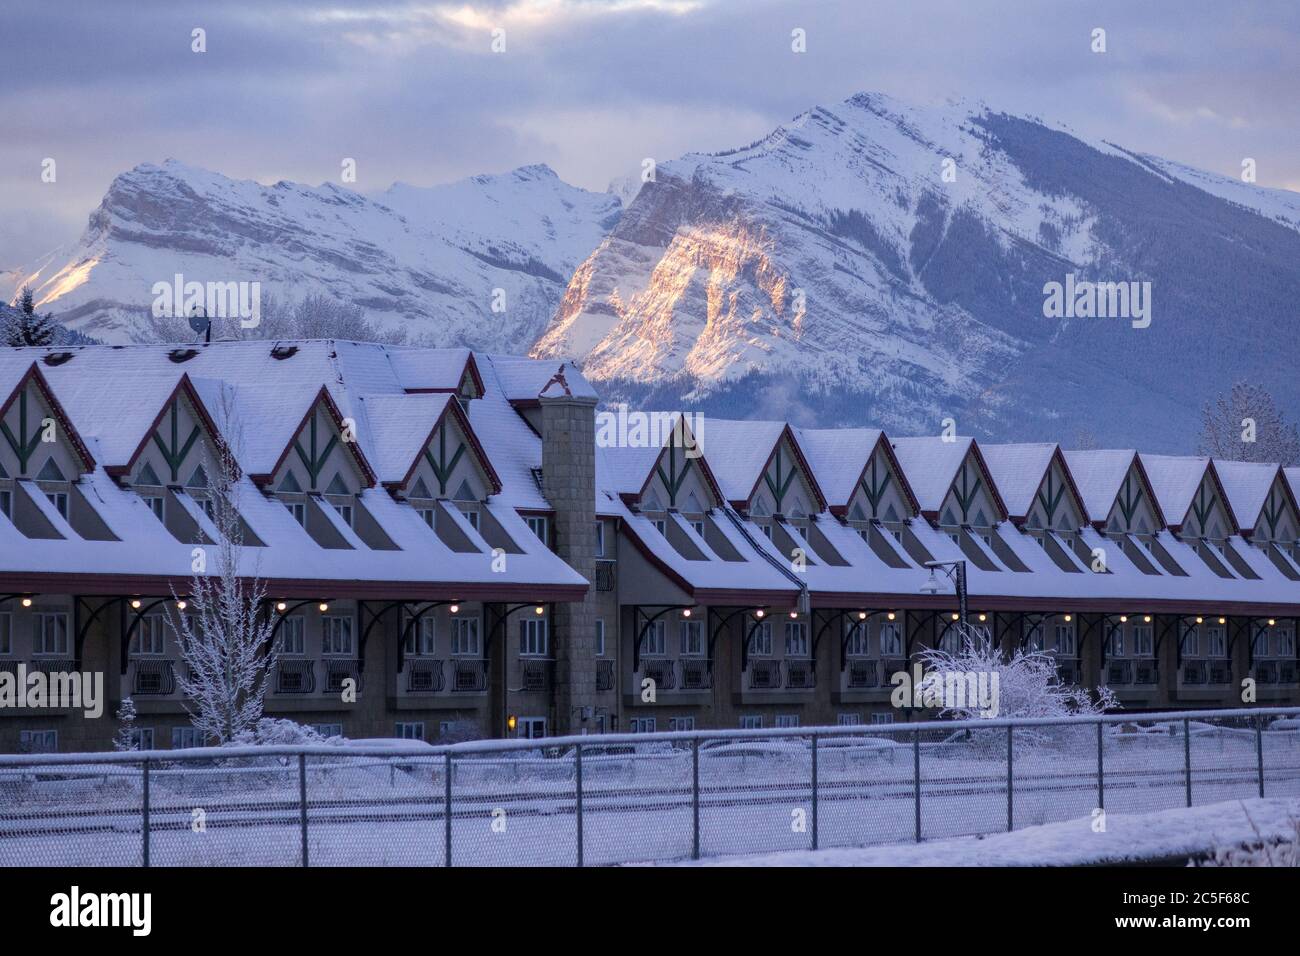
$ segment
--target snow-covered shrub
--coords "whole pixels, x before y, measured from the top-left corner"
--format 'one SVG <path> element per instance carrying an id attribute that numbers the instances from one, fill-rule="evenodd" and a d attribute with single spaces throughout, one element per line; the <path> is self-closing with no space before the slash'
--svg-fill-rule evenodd
<path id="1" fill-rule="evenodd" d="M 241 731 L 233 737 L 229 744 L 243 746 L 341 744 L 344 738 L 336 736 L 326 737 L 310 727 L 288 719 L 262 717 L 252 728 Z"/>
<path id="2" fill-rule="evenodd" d="M 123 698 L 114 716 L 119 724 L 119 728 L 113 740 L 114 749 L 118 751 L 131 751 L 137 749 L 133 737 L 134 725 L 137 714 L 132 698 L 128 696 Z"/>
<path id="3" fill-rule="evenodd" d="M 1265 839 L 1243 805 L 1243 810 L 1259 841 L 1251 846 L 1217 846 L 1212 857 L 1194 865 L 1205 867 L 1300 867 L 1300 818 L 1289 817 L 1292 832 L 1280 839 Z"/>

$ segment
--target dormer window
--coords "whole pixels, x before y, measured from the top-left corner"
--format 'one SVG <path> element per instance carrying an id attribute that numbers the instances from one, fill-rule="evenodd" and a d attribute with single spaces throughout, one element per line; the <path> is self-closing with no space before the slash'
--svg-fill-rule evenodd
<path id="1" fill-rule="evenodd" d="M 546 516 L 534 515 L 530 515 L 525 518 L 527 524 L 529 528 L 544 545 L 548 542 L 548 524 Z"/>
<path id="2" fill-rule="evenodd" d="M 300 526 L 306 527 L 306 506 L 305 502 L 299 501 L 287 501 L 283 504 Z"/>

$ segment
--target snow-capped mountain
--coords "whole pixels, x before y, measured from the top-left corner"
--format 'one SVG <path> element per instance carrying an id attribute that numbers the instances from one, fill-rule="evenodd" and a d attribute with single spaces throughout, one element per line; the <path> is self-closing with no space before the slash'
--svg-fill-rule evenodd
<path id="1" fill-rule="evenodd" d="M 1300 388 L 1278 348 L 1294 321 L 1300 282 L 1300 198 L 1081 138 L 1034 120 L 998 114 L 977 103 L 918 110 L 881 96 L 863 94 L 830 108 L 815 108 L 748 148 L 663 163 L 629 203 L 618 225 L 579 268 L 534 355 L 576 357 L 607 394 L 660 405 L 684 398 L 718 414 L 795 417 L 825 424 L 869 421 L 906 433 L 934 433 L 949 416 L 962 432 L 1072 441 L 1088 432 L 1103 441 L 1189 448 L 1203 402 L 1241 377 L 1265 382 L 1287 409 L 1300 409 Z M 1044 285 L 1072 274 L 1080 281 L 1151 282 L 1152 323 L 1144 329 L 1123 318 L 1045 318 Z"/>
<path id="2" fill-rule="evenodd" d="M 75 251 L 30 269 L 40 306 L 79 330 L 110 341 L 126 340 L 157 281 L 256 279 L 275 294 L 323 291 L 363 306 L 371 318 L 425 341 L 577 359 L 607 397 L 742 417 L 783 417 L 822 424 L 872 423 L 903 433 L 934 433 L 949 416 L 964 434 L 1073 442 L 1082 437 L 1157 450 L 1190 449 L 1203 403 L 1242 378 L 1266 385 L 1293 418 L 1300 407 L 1300 383 L 1287 362 L 1300 287 L 1300 197 L 1080 137 L 1065 129 L 967 102 L 918 109 L 877 94 L 860 94 L 832 107 L 817 107 L 745 148 L 660 163 L 652 181 L 619 180 L 603 195 L 567 186 L 543 165 L 427 189 L 399 185 L 370 198 L 341 187 L 241 182 L 172 162 L 138 167 L 115 180 Z M 1150 283 L 1150 324 L 1119 318 L 1045 317 L 1045 284 L 1077 282 Z"/>
<path id="3" fill-rule="evenodd" d="M 616 198 L 567 186 L 546 166 L 528 166 L 497 176 L 480 176 L 443 186 L 420 188 L 397 184 L 375 199 L 329 183 L 316 188 L 285 182 L 266 187 L 170 161 L 161 165 L 143 164 L 115 179 L 75 249 L 63 259 L 38 263 L 26 275 L 42 308 L 52 308 L 68 326 L 110 342 L 130 340 L 138 327 L 140 310 L 151 305 L 153 284 L 182 273 L 186 281 L 259 281 L 262 294 L 293 298 L 319 290 L 362 306 L 370 319 L 442 345 L 465 344 L 507 351 L 526 351 L 548 321 L 573 270 L 616 222 L 621 208 Z"/>

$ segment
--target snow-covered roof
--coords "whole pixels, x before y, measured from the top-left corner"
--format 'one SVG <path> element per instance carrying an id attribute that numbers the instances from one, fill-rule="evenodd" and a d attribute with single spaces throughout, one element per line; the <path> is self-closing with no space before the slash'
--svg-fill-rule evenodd
<path id="1" fill-rule="evenodd" d="M 858 481 L 884 433 L 880 429 L 864 428 L 820 429 L 799 428 L 794 431 L 829 503 L 833 506 L 845 506 L 853 496 Z"/>
<path id="2" fill-rule="evenodd" d="M 956 437 L 950 441 L 940 437 L 906 437 L 892 439 L 893 451 L 923 512 L 934 512 L 939 509 L 973 443 L 970 437 Z"/>
<path id="3" fill-rule="evenodd" d="M 1139 457 L 1158 502 L 1166 520 L 1172 524 L 1180 523 L 1190 508 L 1195 495 L 1211 465 L 1207 457 L 1156 455 L 1141 453 Z"/>
<path id="4" fill-rule="evenodd" d="M 1249 531 L 1255 527 L 1270 491 L 1281 470 L 1278 464 L 1233 461 L 1214 459 L 1214 468 L 1232 511 L 1239 523 L 1239 531 Z"/>
<path id="5" fill-rule="evenodd" d="M 1033 503 L 1033 498 L 1044 478 L 1059 447 L 1054 443 L 1029 443 L 1023 444 L 980 445 L 985 464 L 1011 516 L 1020 517 L 1027 515 Z"/>
<path id="6" fill-rule="evenodd" d="M 1105 520 L 1137 455 L 1136 449 L 1121 450 L 1065 450 L 1063 454 L 1073 480 L 1088 513 L 1094 520 Z"/>

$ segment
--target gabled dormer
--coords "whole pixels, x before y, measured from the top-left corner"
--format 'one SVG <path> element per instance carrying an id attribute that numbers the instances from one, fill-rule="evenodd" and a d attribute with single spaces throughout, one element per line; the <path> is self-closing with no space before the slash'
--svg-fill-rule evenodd
<path id="1" fill-rule="evenodd" d="M 949 531 L 960 526 L 967 526 L 985 533 L 1007 516 L 997 490 L 981 458 L 977 445 L 972 440 L 970 448 L 958 467 L 937 514 L 938 524 Z"/>
<path id="2" fill-rule="evenodd" d="M 1300 509 L 1279 467 L 1278 473 L 1271 485 L 1268 493 L 1250 532 L 1251 540 L 1256 543 L 1269 542 L 1290 547 L 1300 538 Z"/>
<path id="3" fill-rule="evenodd" d="M 1054 454 L 1047 470 L 1034 494 L 1027 514 L 1020 520 L 1014 513 L 1011 518 L 1029 529 L 1040 529 L 1058 532 L 1075 532 L 1089 522 L 1089 517 L 1062 455 L 1058 448 Z"/>
<path id="4" fill-rule="evenodd" d="M 768 518 L 778 516 L 799 522 L 827 509 L 825 499 L 790 428 L 786 425 L 770 452 L 754 486 L 745 501 L 733 503 L 752 518 Z"/>
<path id="5" fill-rule="evenodd" d="M 882 432 L 854 484 L 847 503 L 841 506 L 832 505 L 831 510 L 845 517 L 851 522 L 880 522 L 891 528 L 919 514 L 919 505 L 898 464 L 888 440 Z"/>

